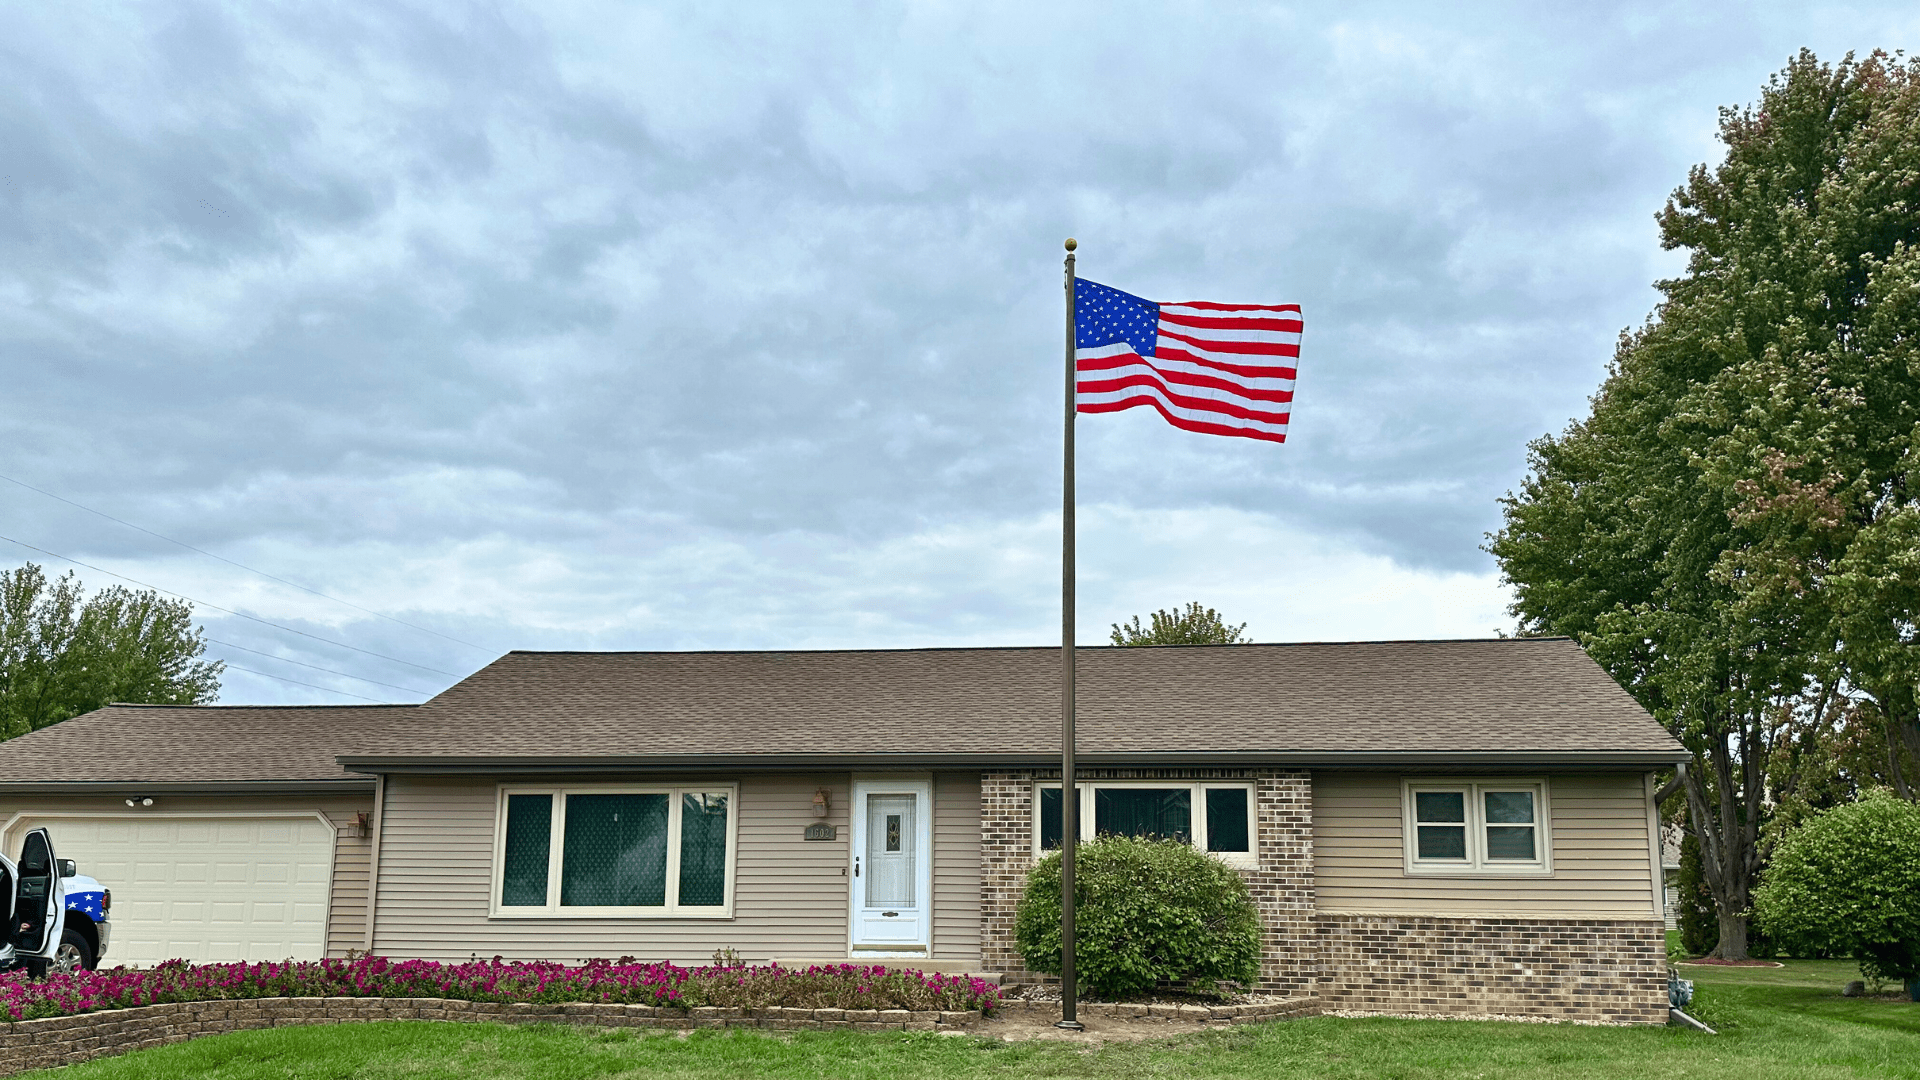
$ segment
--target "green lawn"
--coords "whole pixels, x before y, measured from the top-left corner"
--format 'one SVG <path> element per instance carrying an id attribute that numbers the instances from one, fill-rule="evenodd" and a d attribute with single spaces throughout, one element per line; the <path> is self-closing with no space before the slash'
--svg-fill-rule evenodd
<path id="1" fill-rule="evenodd" d="M 1785 969 L 1684 969 L 1700 984 L 1700 1014 L 1725 1026 L 1719 1037 L 1666 1028 L 1615 1029 L 1528 1024 L 1321 1018 L 1242 1027 L 1090 1049 L 1058 1044 L 1007 1044 L 932 1034 L 696 1032 L 689 1036 L 555 1027 L 398 1023 L 279 1029 L 222 1036 L 70 1067 L 59 1080 L 207 1078 L 298 1080 L 470 1077 L 515 1080 L 632 1077 L 971 1077 L 975 1076 L 1272 1077 L 1697 1078 L 1911 1077 L 1920 1080 L 1920 1004 L 1839 998 L 1840 985 L 1857 976 L 1851 962 L 1790 961 Z"/>

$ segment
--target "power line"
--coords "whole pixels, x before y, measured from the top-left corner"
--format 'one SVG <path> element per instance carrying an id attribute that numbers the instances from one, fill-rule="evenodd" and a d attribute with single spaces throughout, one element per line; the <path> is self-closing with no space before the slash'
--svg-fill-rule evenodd
<path id="1" fill-rule="evenodd" d="M 370 679 L 345 672 L 293 660 L 273 654 L 208 637 L 209 643 L 232 649 L 248 652 L 282 662 L 381 686 L 430 697 L 433 696 L 431 692 Z"/>
<path id="2" fill-rule="evenodd" d="M 0 539 L 24 548 L 114 577 L 132 584 L 186 600 L 192 603 L 280 630 L 353 651 L 454 678 L 460 678 L 459 674 L 430 667 L 336 641 L 192 598 L 183 594 L 155 586 L 0 534 Z"/>
<path id="3" fill-rule="evenodd" d="M 1 479 L 116 523 L 277 582 L 355 609 L 364 613 L 485 652 L 497 651 L 385 614 L 245 565 L 220 555 L 164 535 L 8 476 L 0 475 Z"/>
<path id="4" fill-rule="evenodd" d="M 314 684 L 286 678 L 229 663 L 224 666 L 240 671 L 300 686 L 308 687 L 353 698 L 378 704 L 390 704 L 375 699 Z"/>

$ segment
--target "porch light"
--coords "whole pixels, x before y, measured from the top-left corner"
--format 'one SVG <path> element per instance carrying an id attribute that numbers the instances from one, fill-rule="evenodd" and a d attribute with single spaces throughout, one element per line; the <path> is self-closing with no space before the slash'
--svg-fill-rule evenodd
<path id="1" fill-rule="evenodd" d="M 126 805 L 133 808 L 146 807 L 151 807 L 154 800 L 150 797 L 139 797 L 129 797 L 124 800 Z"/>
<path id="2" fill-rule="evenodd" d="M 823 818 L 827 816 L 829 810 L 831 797 L 828 789 L 820 788 L 813 794 L 812 803 L 815 816 Z"/>

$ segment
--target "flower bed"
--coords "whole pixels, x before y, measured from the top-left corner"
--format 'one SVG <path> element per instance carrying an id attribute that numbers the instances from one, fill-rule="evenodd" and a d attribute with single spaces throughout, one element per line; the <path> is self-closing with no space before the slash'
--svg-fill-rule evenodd
<path id="1" fill-rule="evenodd" d="M 679 967 L 675 965 L 595 960 L 576 966 L 542 962 L 479 961 L 451 964 L 370 956 L 344 960 L 194 966 L 178 959 L 152 968 L 54 974 L 43 980 L 30 980 L 23 971 L 0 975 L 0 1019 L 24 1020 L 163 1003 L 253 998 L 366 997 L 435 998 L 508 1003 L 553 1004 L 575 1002 L 648 1005 L 689 1010 L 697 1007 L 752 1008 L 902 1009 L 916 1011 L 993 1010 L 998 1004 L 997 987 L 975 978 L 850 965 L 799 968 L 740 966 Z"/>

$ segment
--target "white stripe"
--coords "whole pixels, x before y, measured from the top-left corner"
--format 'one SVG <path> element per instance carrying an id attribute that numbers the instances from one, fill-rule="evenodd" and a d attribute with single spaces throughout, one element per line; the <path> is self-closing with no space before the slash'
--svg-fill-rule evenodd
<path id="1" fill-rule="evenodd" d="M 1156 344 L 1156 359 L 1164 361 L 1181 358 L 1177 354 L 1183 354 L 1188 357 L 1248 367 L 1280 369 L 1292 369 L 1297 367 L 1298 358 L 1268 354 L 1252 354 L 1209 350 L 1167 337 L 1159 337 Z"/>
<path id="2" fill-rule="evenodd" d="M 1225 372 L 1180 358 L 1162 356 L 1149 361 L 1144 359 L 1123 366 L 1093 371 L 1080 371 L 1077 378 L 1084 380 L 1119 378 L 1131 374 L 1157 375 L 1163 372 L 1179 372 L 1210 377 L 1251 389 L 1283 391 L 1292 389 L 1296 380 L 1291 377 L 1251 377 Z M 1202 389 L 1182 383 L 1181 392 L 1203 393 Z"/>
<path id="3" fill-rule="evenodd" d="M 1250 329 L 1246 330 L 1233 330 L 1189 327 L 1171 322 L 1162 322 L 1159 328 L 1162 332 L 1179 334 L 1202 341 L 1239 342 L 1252 342 L 1299 345 L 1302 334 L 1298 332 Z"/>
<path id="4" fill-rule="evenodd" d="M 1241 309 L 1223 310 L 1194 307 L 1182 304 L 1160 304 L 1160 310 L 1164 313 L 1168 312 L 1194 317 L 1273 320 L 1274 321 L 1303 321 L 1300 312 L 1286 312 L 1251 309 Z"/>
<path id="5" fill-rule="evenodd" d="M 1123 341 L 1106 346 L 1091 348 L 1076 348 L 1075 354 L 1076 360 L 1087 359 L 1100 359 L 1128 355 L 1138 355 L 1135 349 L 1129 344 Z"/>
<path id="6" fill-rule="evenodd" d="M 1076 405 L 1113 403 L 1143 396 L 1155 397 L 1172 414 L 1187 419 L 1211 423 L 1221 426 L 1285 435 L 1287 425 L 1247 419 L 1218 412 L 1188 408 L 1169 401 L 1165 394 L 1153 387 L 1129 387 L 1124 390 L 1097 394 L 1076 394 Z"/>

